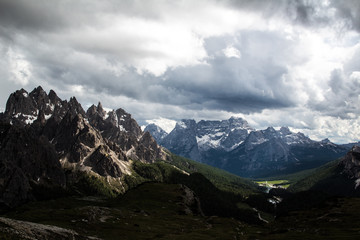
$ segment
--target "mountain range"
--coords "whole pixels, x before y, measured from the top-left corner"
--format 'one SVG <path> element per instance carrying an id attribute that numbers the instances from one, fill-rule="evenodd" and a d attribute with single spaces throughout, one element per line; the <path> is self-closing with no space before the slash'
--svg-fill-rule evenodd
<path id="1" fill-rule="evenodd" d="M 149 131 L 159 144 L 176 154 L 223 169 L 238 175 L 245 177 L 261 177 L 275 175 L 285 174 L 316 167 L 342 156 L 348 151 L 350 146 L 343 146 L 335 144 L 326 139 L 319 141 L 314 141 L 300 132 L 296 133 L 290 131 L 289 127 L 281 127 L 278 131 L 271 127 L 264 130 L 256 130 L 250 126 L 245 119 L 232 117 L 228 120 L 216 121 L 202 120 L 198 122 L 191 119 L 185 119 L 177 122 L 175 128 L 168 134 L 159 127 L 153 124 L 148 125 L 144 131 Z"/>
<path id="2" fill-rule="evenodd" d="M 101 103 L 91 106 L 85 111 L 75 97 L 62 101 L 53 90 L 47 93 L 39 86 L 30 92 L 22 89 L 11 94 L 7 102 L 5 112 L 0 114 L 0 239 L 118 239 L 173 239 L 323 239 L 328 237 L 354 239 L 358 236 L 359 205 L 360 187 L 360 148 L 356 146 L 337 160 L 330 160 L 345 151 L 343 146 L 336 145 L 327 140 L 313 141 L 301 133 L 293 133 L 288 128 L 255 130 L 244 119 L 236 118 L 220 121 L 203 121 L 185 120 L 178 122 L 174 130 L 168 134 L 155 125 L 149 125 L 143 132 L 135 120 L 124 109 L 105 111 Z M 288 189 L 274 187 L 269 191 L 251 181 L 217 168 L 178 156 L 169 151 L 174 144 L 174 151 L 182 152 L 195 159 L 217 165 L 241 175 L 261 176 L 266 172 L 272 174 L 295 172 L 281 177 L 291 185 Z M 318 168 L 299 172 L 298 170 L 321 164 L 326 163 Z M 152 135 L 167 148 L 158 145 Z"/>
<path id="3" fill-rule="evenodd" d="M 121 108 L 107 112 L 103 108 L 101 104 L 93 105 L 85 112 L 74 96 L 69 101 L 60 99 L 52 89 L 48 94 L 39 86 L 29 93 L 23 89 L 17 91 L 11 94 L 7 102 L 5 112 L 0 115 L 0 134 L 1 148 L 0 154 L 1 162 L 0 168 L 2 201 L 4 205 L 12 206 L 34 198 L 35 188 L 45 186 L 50 188 L 57 187 L 63 190 L 66 186 L 73 185 L 79 180 L 77 175 L 84 173 L 112 183 L 111 190 L 117 193 L 123 192 L 127 189 L 120 180 L 126 175 L 131 175 L 131 161 L 154 162 L 160 159 L 167 159 L 165 153 L 148 132 L 143 132 L 135 120 Z"/>

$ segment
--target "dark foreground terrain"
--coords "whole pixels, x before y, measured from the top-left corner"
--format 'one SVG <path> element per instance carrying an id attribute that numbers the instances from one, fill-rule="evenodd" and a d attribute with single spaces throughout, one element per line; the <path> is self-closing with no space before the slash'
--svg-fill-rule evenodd
<path id="1" fill-rule="evenodd" d="M 309 209 L 292 211 L 274 219 L 268 216 L 269 223 L 248 224 L 239 219 L 213 216 L 204 216 L 195 200 L 186 186 L 178 184 L 145 183 L 130 191 L 123 196 L 115 199 L 106 199 L 98 197 L 64 198 L 54 200 L 34 202 L 19 207 L 2 215 L 0 219 L 0 239 L 7 239 L 357 239 L 360 235 L 360 202 L 358 198 L 330 198 Z"/>

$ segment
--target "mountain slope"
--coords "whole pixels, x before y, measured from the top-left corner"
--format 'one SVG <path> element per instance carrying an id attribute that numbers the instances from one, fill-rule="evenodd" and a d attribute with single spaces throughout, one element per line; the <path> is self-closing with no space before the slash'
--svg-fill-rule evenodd
<path id="1" fill-rule="evenodd" d="M 311 190 L 324 192 L 328 194 L 339 196 L 360 196 L 360 147 L 354 146 L 345 156 L 335 161 L 329 163 L 317 169 L 310 175 L 300 180 L 295 184 L 289 187 L 289 191 L 295 192 Z"/>
<path id="2" fill-rule="evenodd" d="M 337 145 L 332 143 L 327 139 L 319 142 L 312 140 L 301 133 L 292 133 L 289 128 L 283 127 L 277 130 L 271 127 L 264 130 L 255 130 L 250 127 L 246 121 L 240 118 L 229 118 L 231 119 L 220 121 L 207 121 L 203 120 L 197 123 L 193 120 L 182 120 L 178 122 L 172 132 L 158 140 L 159 144 L 165 147 L 176 154 L 226 170 L 238 175 L 246 177 L 260 177 L 291 173 L 320 166 L 345 154 L 347 150 L 346 146 Z M 149 128 L 150 133 L 156 135 L 155 128 Z"/>

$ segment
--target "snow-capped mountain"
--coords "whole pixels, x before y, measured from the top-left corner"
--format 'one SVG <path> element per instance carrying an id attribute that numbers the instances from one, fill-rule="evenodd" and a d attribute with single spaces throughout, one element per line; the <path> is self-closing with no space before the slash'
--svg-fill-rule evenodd
<path id="1" fill-rule="evenodd" d="M 149 132 L 150 132 L 152 136 L 157 140 L 155 141 L 162 141 L 163 138 L 168 135 L 162 128 L 153 123 L 151 123 L 145 127 L 144 132 L 148 131 Z"/>
<path id="2" fill-rule="evenodd" d="M 332 143 L 327 139 L 318 142 L 311 139 L 300 132 L 296 133 L 290 131 L 289 127 L 282 127 L 276 131 L 272 126 L 264 130 L 255 130 L 243 119 L 233 117 L 227 120 L 217 121 L 202 120 L 197 123 L 193 120 L 182 120 L 178 122 L 172 132 L 160 139 L 155 138 L 160 144 L 176 154 L 186 157 L 221 168 L 242 176 L 257 176 L 269 174 L 284 173 L 315 167 L 344 155 L 348 149 L 344 147 Z M 149 128 L 150 133 L 156 135 Z"/>
<path id="3" fill-rule="evenodd" d="M 165 147 L 177 154 L 199 161 L 202 161 L 201 152 L 207 151 L 211 149 L 215 149 L 223 151 L 231 151 L 241 144 L 246 138 L 251 131 L 254 131 L 244 119 L 232 117 L 230 119 L 219 121 L 207 121 L 203 120 L 197 123 L 193 120 L 189 119 L 185 119 L 177 122 L 175 127 L 168 135 L 159 126 L 154 127 L 154 124 L 149 125 L 145 130 L 149 131 L 156 140 Z M 160 131 L 162 135 L 158 135 Z"/>
<path id="4" fill-rule="evenodd" d="M 249 125 L 244 119 L 231 117 L 231 118 L 227 120 L 217 121 L 207 121 L 203 120 L 197 123 L 196 138 L 200 151 L 206 151 L 210 149 L 222 149 L 226 151 L 232 150 L 242 143 L 246 138 L 250 132 L 254 130 Z"/>

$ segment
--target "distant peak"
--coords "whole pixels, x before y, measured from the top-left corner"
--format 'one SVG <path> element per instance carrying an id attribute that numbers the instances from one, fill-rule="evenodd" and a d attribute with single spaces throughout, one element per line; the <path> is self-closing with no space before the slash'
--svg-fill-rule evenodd
<path id="1" fill-rule="evenodd" d="M 51 89 L 49 92 L 48 97 L 49 95 L 49 98 L 53 99 L 57 98 L 57 95 L 55 91 Z"/>
<path id="2" fill-rule="evenodd" d="M 285 135 L 290 135 L 292 133 L 288 127 L 284 126 L 280 128 L 280 132 Z"/>
<path id="3" fill-rule="evenodd" d="M 231 116 L 229 119 L 230 120 L 239 120 L 244 121 L 244 119 L 240 117 Z"/>
<path id="4" fill-rule="evenodd" d="M 42 92 L 46 93 L 45 92 L 41 86 L 37 86 L 39 87 L 34 88 L 32 92 L 30 93 L 44 93 Z"/>
<path id="5" fill-rule="evenodd" d="M 196 121 L 193 119 L 182 119 L 176 123 L 176 128 L 180 128 L 185 129 L 189 127 L 195 127 L 196 125 Z"/>
<path id="6" fill-rule="evenodd" d="M 269 127 L 265 130 L 271 132 L 275 132 L 276 131 L 273 127 Z"/>
<path id="7" fill-rule="evenodd" d="M 23 95 L 24 97 L 28 97 L 28 92 L 22 88 L 21 89 L 16 91 L 15 94 L 18 95 L 16 94 L 20 95 Z"/>
<path id="8" fill-rule="evenodd" d="M 37 87 L 33 90 L 40 91 L 44 91 L 42 87 L 40 86 Z"/>
<path id="9" fill-rule="evenodd" d="M 69 102 L 72 103 L 78 103 L 78 102 L 75 96 L 74 96 L 70 98 Z"/>
<path id="10" fill-rule="evenodd" d="M 103 109 L 103 107 L 100 101 L 99 100 L 97 108 L 100 110 L 101 109 Z"/>

